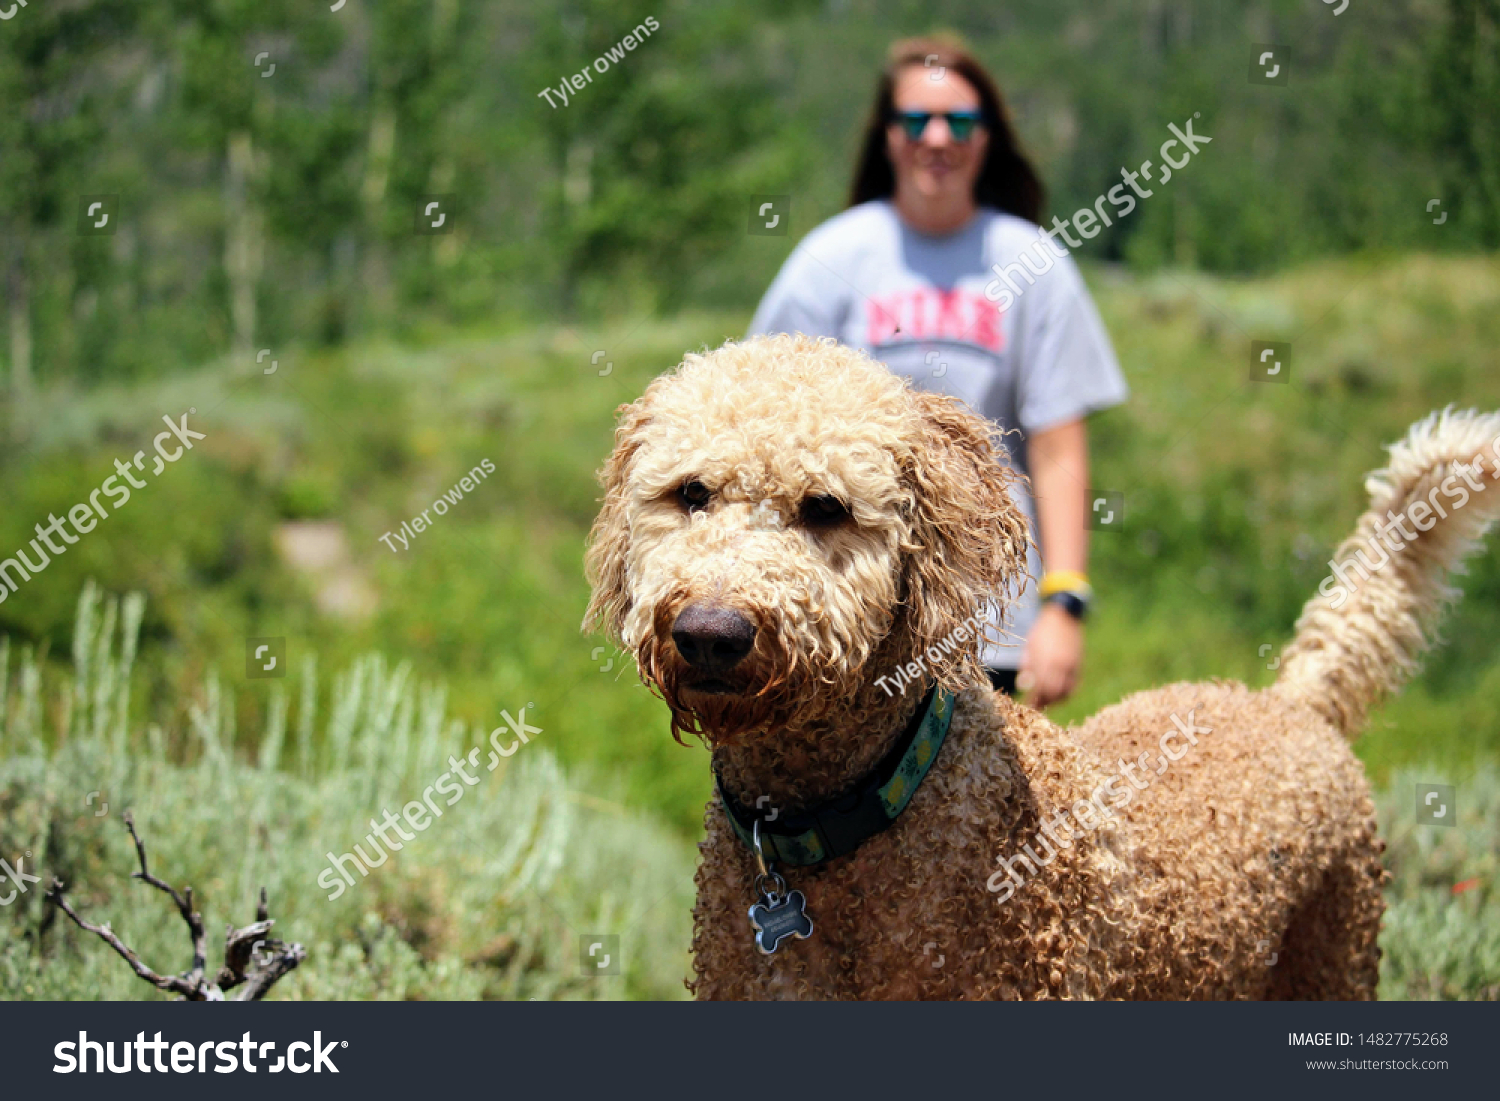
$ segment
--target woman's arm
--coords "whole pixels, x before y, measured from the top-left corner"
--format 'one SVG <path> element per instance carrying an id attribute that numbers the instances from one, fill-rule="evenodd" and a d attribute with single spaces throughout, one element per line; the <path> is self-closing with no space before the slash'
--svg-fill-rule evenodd
<path id="1" fill-rule="evenodd" d="M 1080 418 L 1031 435 L 1026 445 L 1037 513 L 1041 556 L 1045 572 L 1071 571 L 1086 574 L 1088 551 L 1088 462 L 1086 428 Z M 1021 686 L 1029 690 L 1028 703 L 1039 708 L 1067 698 L 1076 686 L 1082 658 L 1082 624 L 1056 603 L 1044 603 L 1026 643 L 1021 666 Z"/>

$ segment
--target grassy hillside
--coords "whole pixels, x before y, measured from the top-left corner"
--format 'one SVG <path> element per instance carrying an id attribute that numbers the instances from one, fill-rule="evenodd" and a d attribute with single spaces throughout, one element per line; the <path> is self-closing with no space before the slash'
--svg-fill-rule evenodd
<path id="1" fill-rule="evenodd" d="M 31 774 L 7 773 L 29 800 L 59 731 L 69 731 L 75 604 L 86 580 L 147 596 L 126 724 L 162 768 L 189 769 L 187 779 L 135 783 L 163 816 L 199 815 L 194 837 L 176 840 L 138 814 L 157 848 L 189 872 L 210 866 L 201 844 L 226 845 L 254 824 L 243 802 L 186 797 L 208 779 L 203 714 L 215 714 L 236 762 L 258 762 L 278 722 L 297 724 L 306 658 L 316 652 L 320 669 L 353 670 L 379 650 L 414 681 L 445 682 L 445 707 L 471 743 L 526 705 L 580 817 L 619 814 L 653 834 L 668 880 L 684 870 L 710 784 L 705 751 L 672 742 L 661 704 L 638 686 L 626 660 L 577 630 L 587 596 L 581 573 L 582 543 L 597 504 L 593 473 L 609 450 L 614 409 L 690 350 L 742 333 L 746 317 L 695 315 L 668 322 L 624 320 L 601 331 L 432 332 L 412 346 L 364 345 L 333 352 L 279 351 L 275 370 L 219 363 L 185 371 L 166 383 L 41 394 L 31 442 L 0 469 L 0 551 L 10 555 L 46 517 L 79 501 L 186 410 L 205 439 L 0 606 L 0 632 L 39 654 Z M 1362 477 L 1411 421 L 1444 404 L 1500 409 L 1500 270 L 1493 261 L 1406 257 L 1305 266 L 1272 279 L 1239 282 L 1168 272 L 1145 278 L 1098 268 L 1087 273 L 1133 389 L 1131 402 L 1091 423 L 1095 485 L 1126 493 L 1126 531 L 1095 538 L 1093 572 L 1100 596 L 1081 694 L 1057 713 L 1071 721 L 1129 692 L 1173 679 L 1221 676 L 1268 684 L 1275 653 L 1363 504 Z M 1462 806 L 1494 806 L 1482 767 L 1500 757 L 1500 538 L 1493 539 L 1460 582 L 1467 595 L 1445 624 L 1447 643 L 1402 697 L 1376 714 L 1357 748 L 1388 796 L 1389 830 L 1410 827 L 1410 783 L 1455 784 Z M 1491 810 L 1442 868 L 1410 879 L 1430 924 L 1458 905 L 1494 916 L 1496 827 Z M 290 775 L 276 819 L 299 837 L 349 834 L 359 809 L 318 810 L 370 762 L 325 760 L 302 773 L 285 746 L 273 755 Z M 89 875 L 124 875 L 122 831 L 100 831 L 82 808 L 83 793 L 105 786 L 79 774 L 72 788 L 46 796 L 98 847 Z M 1249 383 L 1251 339 L 1291 341 L 1290 384 Z M 246 637 L 286 637 L 288 680 L 246 680 Z M 1446 964 L 1409 952 L 1410 993 L 1442 993 Z M 311 921 L 332 946 L 360 922 L 365 899 Z M 432 503 L 486 458 L 496 468 L 438 516 Z M 248 863 L 223 902 L 243 922 L 259 863 Z M 426 510 L 433 524 L 393 552 L 379 537 Z M 466 930 L 429 958 L 476 959 Z M 496 924 L 463 911 L 442 919 L 459 931 Z M 1500 966 L 1460 984 L 1471 995 L 1500 980 Z M 1485 883 L 1449 898 L 1447 873 Z M 336 703 L 326 677 L 314 696 L 324 717 Z M 321 718 L 308 733 L 312 754 L 327 754 Z M 674 984 L 655 974 L 632 989 L 652 993 Z M 310 914 L 296 888 L 286 900 L 303 922 Z M 1405 925 L 1414 946 L 1435 925 Z M 414 780 L 422 762 L 413 755 L 400 775 Z M 250 779 L 269 799 L 282 785 Z M 160 918 L 153 898 L 130 903 Z"/>
<path id="2" fill-rule="evenodd" d="M 605 797 L 653 810 L 691 836 L 708 789 L 705 754 L 669 739 L 661 712 L 619 657 L 577 631 L 586 599 L 580 551 L 598 496 L 592 476 L 610 447 L 614 409 L 690 350 L 742 333 L 744 317 L 694 316 L 671 322 L 625 321 L 596 334 L 547 329 L 504 334 L 432 334 L 422 347 L 366 346 L 328 354 L 279 353 L 276 374 L 212 364 L 161 385 L 47 393 L 30 450 L 12 456 L 1 474 L 0 549 L 21 545 L 35 522 L 82 499 L 162 427 L 160 417 L 196 408 L 205 440 L 1 606 L 0 630 L 40 646 L 69 639 L 75 597 L 89 576 L 111 591 L 141 590 L 149 597 L 142 637 L 151 670 L 135 706 L 179 740 L 185 723 L 184 688 L 216 668 L 228 680 L 243 730 L 257 729 L 267 707 L 266 682 L 243 680 L 245 636 L 287 636 L 291 666 L 311 650 L 340 665 L 377 648 L 449 683 L 454 714 L 488 729 L 500 711 L 534 700 L 563 762 L 591 768 Z M 1222 675 L 1261 684 L 1302 603 L 1326 574 L 1326 560 L 1363 505 L 1362 477 L 1411 421 L 1447 403 L 1500 409 L 1500 274 L 1492 261 L 1416 258 L 1303 267 L 1277 279 L 1237 282 L 1168 273 L 1141 280 L 1098 269 L 1091 282 L 1133 389 L 1129 404 L 1096 417 L 1091 425 L 1095 485 L 1127 494 L 1126 531 L 1094 538 L 1094 573 L 1101 600 L 1089 630 L 1086 678 L 1078 698 L 1058 713 L 1067 720 L 1162 680 Z M 1375 716 L 1359 748 L 1380 777 L 1397 764 L 1434 761 L 1460 770 L 1500 749 L 1500 541 L 1492 540 L 1462 584 L 1468 595 L 1445 624 L 1448 642 L 1405 696 Z M 296 570 L 276 548 L 278 524 L 309 519 L 333 521 L 348 550 L 328 568 Z M 1289 385 L 1247 382 L 1251 338 L 1292 342 Z M 440 517 L 431 504 L 485 458 L 497 470 Z M 433 526 L 392 551 L 379 538 L 426 509 Z M 323 614 L 317 606 L 359 607 L 363 593 L 368 618 Z"/>
<path id="3" fill-rule="evenodd" d="M 1328 573 L 1328 558 L 1366 503 L 1363 479 L 1411 422 L 1444 405 L 1499 409 L 1500 267 L 1488 260 L 1453 262 L 1411 257 L 1397 260 L 1315 265 L 1272 280 L 1235 283 L 1175 275 L 1100 285 L 1099 300 L 1134 391 L 1129 404 L 1095 419 L 1095 484 L 1127 493 L 1127 532 L 1095 539 L 1095 570 L 1106 604 L 1090 635 L 1090 678 L 1063 717 L 1079 717 L 1126 692 L 1168 679 L 1221 675 L 1263 685 L 1302 605 Z M 1458 772 L 1500 753 L 1500 646 L 1500 540 L 1492 538 L 1458 583 L 1466 596 L 1445 622 L 1446 645 L 1432 654 L 1425 673 L 1394 703 L 1374 715 L 1358 748 L 1379 780 L 1395 765 L 1438 761 Z M 1285 385 L 1248 381 L 1251 339 L 1291 342 L 1290 382 Z"/>

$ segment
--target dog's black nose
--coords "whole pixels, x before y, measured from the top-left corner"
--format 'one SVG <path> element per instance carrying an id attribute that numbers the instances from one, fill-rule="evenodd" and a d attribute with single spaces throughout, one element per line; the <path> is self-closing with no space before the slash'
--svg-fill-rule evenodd
<path id="1" fill-rule="evenodd" d="M 672 637 L 680 654 L 689 665 L 702 672 L 721 673 L 729 671 L 751 652 L 756 634 L 756 627 L 744 616 L 730 607 L 719 604 L 693 603 L 683 609 L 673 625 Z"/>

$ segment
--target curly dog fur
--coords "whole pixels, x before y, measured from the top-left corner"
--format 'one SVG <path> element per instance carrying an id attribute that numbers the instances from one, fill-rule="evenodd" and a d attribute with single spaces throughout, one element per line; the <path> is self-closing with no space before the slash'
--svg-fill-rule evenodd
<path id="1" fill-rule="evenodd" d="M 1411 672 L 1449 592 L 1442 584 L 1500 509 L 1489 483 L 1344 596 L 1330 590 L 1307 605 L 1274 687 L 1254 692 L 1237 683 L 1177 684 L 1137 694 L 1066 730 L 986 686 L 975 645 L 950 645 L 961 625 L 1024 569 L 1027 532 L 989 426 L 951 398 L 915 390 L 863 354 L 826 340 L 781 336 L 734 343 L 687 359 L 622 412 L 586 561 L 593 592 L 585 626 L 601 625 L 636 657 L 642 676 L 670 705 L 673 733 L 703 736 L 729 797 L 795 812 L 846 792 L 879 762 L 917 708 L 922 688 L 895 694 L 877 680 L 914 661 L 959 698 L 949 734 L 928 777 L 897 822 L 851 854 L 816 867 L 783 869 L 817 923 L 813 936 L 760 955 L 746 917 L 756 870 L 716 799 L 708 804 L 694 920 L 694 994 L 710 998 L 1373 998 L 1378 975 L 1383 851 L 1363 770 L 1349 748 L 1369 707 Z M 1416 426 L 1369 482 L 1373 505 L 1339 555 L 1347 558 L 1387 515 L 1435 491 L 1500 433 L 1500 415 L 1441 414 Z"/>

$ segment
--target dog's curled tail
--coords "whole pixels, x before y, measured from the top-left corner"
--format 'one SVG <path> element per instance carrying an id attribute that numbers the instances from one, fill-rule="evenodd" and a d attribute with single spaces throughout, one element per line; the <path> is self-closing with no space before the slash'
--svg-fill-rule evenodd
<path id="1" fill-rule="evenodd" d="M 1500 413 L 1454 412 L 1450 407 L 1413 425 L 1404 439 L 1390 447 L 1389 465 L 1370 474 L 1365 482 L 1372 503 L 1330 562 L 1332 572 L 1304 607 L 1293 642 L 1283 651 L 1280 676 L 1273 690 L 1313 706 L 1352 740 L 1361 732 L 1367 711 L 1417 671 L 1421 654 L 1432 644 L 1441 610 L 1460 594 L 1446 583 L 1500 513 Z"/>

